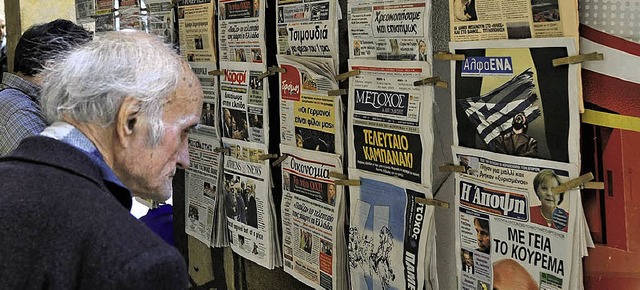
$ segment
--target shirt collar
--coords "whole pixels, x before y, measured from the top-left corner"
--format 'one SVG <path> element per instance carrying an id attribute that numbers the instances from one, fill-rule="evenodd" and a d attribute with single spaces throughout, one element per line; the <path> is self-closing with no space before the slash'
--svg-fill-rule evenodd
<path id="1" fill-rule="evenodd" d="M 25 79 L 15 74 L 7 72 L 3 73 L 2 82 L 3 87 L 7 87 L 19 90 L 21 91 L 30 97 L 38 104 L 40 104 L 40 87 L 33 83 L 28 81 Z"/>
<path id="2" fill-rule="evenodd" d="M 92 142 L 79 130 L 69 123 L 63 122 L 55 122 L 44 130 L 40 135 L 55 139 L 67 144 L 73 146 L 86 154 L 90 159 L 100 170 L 103 180 L 125 189 L 131 194 L 131 193 L 121 182 L 110 167 L 106 163 L 103 158 L 102 155 Z"/>

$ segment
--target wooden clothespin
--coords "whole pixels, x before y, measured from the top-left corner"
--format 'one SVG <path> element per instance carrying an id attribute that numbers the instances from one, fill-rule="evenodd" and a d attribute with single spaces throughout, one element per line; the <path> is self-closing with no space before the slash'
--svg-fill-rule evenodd
<path id="1" fill-rule="evenodd" d="M 338 179 L 334 181 L 336 185 L 349 186 L 360 186 L 361 184 L 360 180 L 344 179 Z"/>
<path id="2" fill-rule="evenodd" d="M 444 208 L 449 208 L 450 206 L 448 202 L 440 200 L 429 198 L 423 198 L 417 197 L 416 196 L 415 201 L 422 204 L 436 206 Z"/>
<path id="3" fill-rule="evenodd" d="M 440 80 L 441 79 L 437 76 L 433 77 L 430 77 L 420 80 L 413 82 L 414 86 L 430 85 L 434 85 L 443 88 L 448 88 L 448 83 Z"/>
<path id="4" fill-rule="evenodd" d="M 289 156 L 286 154 L 282 154 L 282 155 L 272 162 L 272 166 L 276 167 L 281 165 L 280 164 Z"/>
<path id="5" fill-rule="evenodd" d="M 562 65 L 564 65 L 580 63 L 588 61 L 596 61 L 603 60 L 604 58 L 602 53 L 594 52 L 593 53 L 576 55 L 554 59 L 553 59 L 552 63 L 554 67 Z"/>
<path id="6" fill-rule="evenodd" d="M 336 89 L 338 90 L 334 90 L 328 91 L 328 96 L 335 96 L 346 95 L 348 93 L 346 89 Z"/>
<path id="7" fill-rule="evenodd" d="M 348 179 L 348 177 L 347 175 L 340 172 L 330 171 L 329 173 L 329 177 L 340 179 Z"/>
<path id="8" fill-rule="evenodd" d="M 578 187 L 584 186 L 585 183 L 594 179 L 594 175 L 590 172 L 580 176 L 577 178 L 570 180 L 551 189 L 551 191 L 555 194 L 559 194 L 567 191 L 573 188 Z"/>
<path id="9" fill-rule="evenodd" d="M 460 165 L 456 165 L 448 164 L 447 165 L 443 165 L 439 167 L 439 170 L 442 172 L 458 172 L 463 173 L 466 171 L 464 166 Z"/>
<path id="10" fill-rule="evenodd" d="M 275 75 L 277 73 L 286 73 L 286 69 L 275 66 L 271 66 L 273 67 L 269 67 L 267 71 L 262 73 L 258 76 L 259 79 L 263 79 L 269 76 Z"/>
<path id="11" fill-rule="evenodd" d="M 225 155 L 229 155 L 231 154 L 231 150 L 230 148 L 218 147 L 220 148 L 215 148 L 214 151 L 216 153 L 223 153 Z"/>
<path id="12" fill-rule="evenodd" d="M 261 161 L 270 159 L 275 158 L 279 157 L 278 156 L 277 154 L 260 154 L 262 155 L 258 155 L 258 160 L 262 160 Z"/>
<path id="13" fill-rule="evenodd" d="M 442 51 L 438 52 L 437 51 L 434 55 L 434 59 L 436 60 L 461 61 L 465 59 L 465 55 L 463 54 L 453 54 L 448 52 Z"/>
<path id="14" fill-rule="evenodd" d="M 336 81 L 342 81 L 347 79 L 351 77 L 359 75 L 362 72 L 359 70 L 352 70 L 354 71 L 349 71 L 345 73 L 340 74 L 336 76 Z"/>
<path id="15" fill-rule="evenodd" d="M 208 72 L 208 75 L 216 76 L 220 76 L 225 74 L 225 70 L 213 70 Z"/>

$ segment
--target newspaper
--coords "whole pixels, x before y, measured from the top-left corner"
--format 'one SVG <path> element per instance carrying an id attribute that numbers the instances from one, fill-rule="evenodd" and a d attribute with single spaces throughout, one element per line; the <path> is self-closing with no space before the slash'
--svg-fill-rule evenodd
<path id="1" fill-rule="evenodd" d="M 342 173 L 342 161 L 339 155 L 315 152 L 281 144 L 281 154 L 288 156 L 281 164 L 283 194 L 281 211 L 282 215 L 284 271 L 310 286 L 319 289 L 346 289 L 347 282 L 344 231 L 344 195 L 342 186 L 336 186 L 333 179 L 329 177 L 329 172 L 335 172 Z"/>
<path id="2" fill-rule="evenodd" d="M 580 221 L 584 219 L 578 190 L 572 190 L 555 195 L 550 190 L 572 178 L 578 177 L 578 169 L 576 165 L 522 157 L 516 157 L 454 146 L 453 151 L 454 160 L 465 167 L 465 173 L 456 173 L 455 181 L 456 195 L 456 222 L 458 226 L 456 251 L 461 260 L 457 267 L 461 282 L 459 289 L 502 289 L 508 281 L 521 285 L 531 285 L 538 289 L 578 289 L 571 286 L 571 279 L 574 256 L 582 256 L 574 243 L 585 239 L 581 235 L 583 227 Z"/>
<path id="3" fill-rule="evenodd" d="M 338 1 L 320 0 L 296 1 L 286 0 L 277 0 L 276 10 L 277 10 L 277 49 L 278 54 L 299 56 L 308 56 L 329 58 L 333 60 L 334 69 L 337 70 L 339 63 L 338 40 Z"/>
<path id="4" fill-rule="evenodd" d="M 435 234 L 433 207 L 417 202 L 416 198 L 431 198 L 431 192 L 428 188 L 387 176 L 368 173 L 349 167 L 349 179 L 360 179 L 361 186 L 350 187 L 350 215 L 348 245 L 348 261 L 350 273 L 351 289 L 437 289 L 437 277 L 428 275 L 432 272 L 432 258 L 435 254 L 435 244 L 432 238 Z"/>
<path id="5" fill-rule="evenodd" d="M 143 19 L 141 16 L 141 11 L 137 0 L 122 0 L 120 1 L 116 1 L 117 6 L 117 30 L 128 29 L 142 30 L 148 32 L 147 27 L 143 25 Z"/>
<path id="6" fill-rule="evenodd" d="M 338 154 L 342 156 L 344 151 L 343 146 L 342 104 L 340 96 L 328 96 L 329 91 L 338 89 L 338 84 L 335 80 L 336 71 L 334 70 L 330 59 L 276 55 L 280 67 L 287 71 L 280 74 L 280 122 L 281 144 L 312 150 Z"/>
<path id="7" fill-rule="evenodd" d="M 94 0 L 75 0 L 76 14 L 76 19 L 78 20 L 82 20 L 90 18 L 94 16 L 96 8 L 95 9 L 96 1 Z"/>
<path id="8" fill-rule="evenodd" d="M 219 126 L 219 119 L 220 121 L 218 105 L 219 96 L 218 89 L 218 77 L 208 74 L 212 71 L 216 70 L 216 64 L 209 62 L 191 62 L 190 65 L 193 72 L 195 73 L 199 80 L 204 94 L 204 99 L 201 118 L 200 125 L 195 131 L 200 134 L 207 135 L 217 139 L 221 139 Z"/>
<path id="9" fill-rule="evenodd" d="M 279 241 L 277 234 L 276 214 L 271 191 L 271 173 L 268 160 L 260 160 L 260 155 L 268 153 L 266 145 L 225 138 L 223 138 L 223 147 L 230 149 L 230 154 L 224 156 L 222 191 L 224 195 L 224 204 L 231 249 L 241 256 L 269 269 L 283 265 Z"/>
<path id="10" fill-rule="evenodd" d="M 495 40 L 558 37 L 573 37 L 577 42 L 578 32 L 578 0 L 572 0 L 449 0 L 450 26 L 450 39 L 457 42 L 462 41 Z"/>
<path id="11" fill-rule="evenodd" d="M 266 70 L 266 61 L 262 58 L 266 57 L 265 24 L 265 0 L 220 0 L 218 3 L 219 27 L 218 31 L 219 49 L 219 57 L 221 61 L 243 62 L 264 63 L 264 70 Z"/>
<path id="12" fill-rule="evenodd" d="M 352 140 L 353 145 L 349 147 L 349 167 L 392 176 L 431 187 L 431 160 L 433 145 L 432 108 L 434 95 L 433 86 L 415 86 L 414 82 L 430 76 L 431 69 L 428 63 L 419 61 L 403 62 L 368 60 L 349 60 L 349 71 L 359 70 L 360 74 L 349 79 L 349 99 L 348 120 L 348 140 Z"/>
<path id="13" fill-rule="evenodd" d="M 171 0 L 146 0 L 145 2 L 148 12 L 149 32 L 162 38 L 165 43 L 172 44 L 178 41 L 174 26 L 173 8 L 174 6 Z"/>
<path id="14" fill-rule="evenodd" d="M 95 3 L 95 15 L 113 14 L 115 1 L 111 0 L 96 0 Z"/>
<path id="15" fill-rule="evenodd" d="M 249 63 L 223 62 L 219 63 L 224 73 L 220 82 L 222 117 L 222 137 L 264 144 L 268 146 L 269 136 L 268 83 L 266 78 L 261 79 L 259 76 L 265 69 L 264 64 L 256 63 Z"/>
<path id="16" fill-rule="evenodd" d="M 368 1 L 364 2 L 348 1 L 349 45 L 349 59 L 403 60 L 432 61 L 431 31 L 430 26 L 432 1 L 401 0 L 403 1 Z"/>
<path id="17" fill-rule="evenodd" d="M 545 38 L 514 41 L 493 41 L 450 43 L 451 52 L 465 55 L 465 61 L 451 62 L 452 78 L 454 145 L 491 151 L 512 155 L 530 157 L 575 164 L 579 163 L 579 113 L 578 109 L 579 69 L 574 65 L 553 67 L 551 60 L 577 54 L 573 39 L 569 38 Z"/>
<path id="18" fill-rule="evenodd" d="M 215 63 L 217 60 L 216 54 L 215 33 L 214 2 L 210 0 L 180 0 L 178 4 L 178 14 L 179 36 L 180 50 L 181 56 L 189 62 L 204 62 Z"/>
<path id="19" fill-rule="evenodd" d="M 225 239 L 221 240 L 216 240 L 222 237 L 227 237 L 224 233 L 225 228 L 219 226 L 219 220 L 224 220 L 219 209 L 219 179 L 221 172 L 221 153 L 216 153 L 214 149 L 220 147 L 220 140 L 197 134 L 189 134 L 189 150 L 190 166 L 186 171 L 185 184 L 186 206 L 185 210 L 186 214 L 185 232 L 194 237 L 208 246 L 222 246 Z"/>

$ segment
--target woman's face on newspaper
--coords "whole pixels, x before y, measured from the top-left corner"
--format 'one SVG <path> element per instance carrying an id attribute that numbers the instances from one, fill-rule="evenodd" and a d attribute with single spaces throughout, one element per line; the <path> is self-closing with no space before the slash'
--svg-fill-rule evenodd
<path id="1" fill-rule="evenodd" d="M 542 205 L 542 207 L 551 208 L 555 208 L 557 205 L 557 196 L 553 193 L 551 189 L 559 185 L 557 179 L 552 176 L 550 176 L 540 183 L 536 191 Z"/>

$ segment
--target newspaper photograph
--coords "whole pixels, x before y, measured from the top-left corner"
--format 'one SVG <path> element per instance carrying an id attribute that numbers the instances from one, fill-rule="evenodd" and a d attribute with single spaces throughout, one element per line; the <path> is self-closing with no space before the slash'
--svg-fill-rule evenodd
<path id="1" fill-rule="evenodd" d="M 450 34 L 451 41 L 459 42 L 464 41 L 497 40 L 535 38 L 566 37 L 574 37 L 577 41 L 578 33 L 578 0 L 504 0 L 497 1 L 489 0 L 449 0 Z"/>
<path id="2" fill-rule="evenodd" d="M 185 232 L 208 246 L 216 246 L 216 243 L 212 243 L 213 235 L 216 232 L 218 220 L 224 218 L 218 215 L 217 216 L 219 199 L 218 193 L 219 185 L 219 179 L 221 172 L 221 153 L 216 153 L 214 149 L 220 147 L 220 140 L 197 134 L 190 134 L 188 139 L 189 149 L 190 166 L 186 171 L 185 183 L 186 207 Z"/>
<path id="3" fill-rule="evenodd" d="M 334 69 L 337 70 L 339 64 L 338 39 L 338 1 L 322 0 L 308 0 L 304 1 L 294 0 L 276 0 L 277 20 L 277 53 L 285 55 L 320 57 L 333 59 Z"/>
<path id="4" fill-rule="evenodd" d="M 342 164 L 340 155 L 325 153 L 320 153 L 301 149 L 291 146 L 281 145 L 281 154 L 288 156 L 281 164 L 283 195 L 282 199 L 283 259 L 284 271 L 308 285 L 317 289 L 337 289 L 346 288 L 346 280 L 344 246 L 344 208 L 343 201 L 344 195 L 342 186 L 336 186 L 333 178 L 329 177 L 329 172 L 335 172 L 342 173 Z"/>
<path id="5" fill-rule="evenodd" d="M 220 65 L 224 73 L 220 80 L 220 84 L 222 119 L 222 137 L 268 145 L 269 138 L 268 89 L 268 79 L 258 77 L 264 72 L 264 64 L 254 63 L 221 62 Z"/>
<path id="6" fill-rule="evenodd" d="M 266 61 L 262 59 L 266 56 L 265 25 L 265 6 L 266 0 L 220 0 L 218 3 L 219 27 L 218 31 L 219 57 L 221 61 L 240 62 L 264 63 L 264 70 L 266 70 Z"/>
<path id="7" fill-rule="evenodd" d="M 277 232 L 273 217 L 275 213 L 272 208 L 271 185 L 271 174 L 268 160 L 260 160 L 259 156 L 268 153 L 266 145 L 225 138 L 223 138 L 223 147 L 229 149 L 230 154 L 224 156 L 222 184 L 222 190 L 224 197 L 224 204 L 231 247 L 233 251 L 243 257 L 269 269 L 273 269 L 276 265 L 274 255 L 278 254 L 274 250 Z"/>
<path id="8" fill-rule="evenodd" d="M 360 186 L 350 187 L 350 216 L 347 246 L 348 252 L 348 264 L 350 273 L 351 289 L 433 289 L 432 285 L 438 277 L 428 277 L 431 258 L 434 254 L 435 243 L 428 242 L 435 233 L 433 207 L 416 201 L 420 198 L 433 198 L 430 189 L 413 183 L 403 181 L 389 176 L 368 173 L 349 167 L 349 178 L 360 180 Z"/>
<path id="9" fill-rule="evenodd" d="M 465 55 L 465 60 L 451 63 L 452 78 L 454 145 L 491 151 L 505 154 L 578 164 L 579 142 L 579 113 L 578 109 L 579 71 L 576 66 L 568 65 L 552 67 L 553 59 L 577 54 L 573 39 L 567 38 L 547 38 L 545 39 L 511 41 L 489 41 L 470 43 L 450 43 L 451 52 Z"/>
<path id="10" fill-rule="evenodd" d="M 204 99 L 200 124 L 194 131 L 200 134 L 206 135 L 217 139 L 221 139 L 220 132 L 219 116 L 218 101 L 219 97 L 218 92 L 218 77 L 208 73 L 217 69 L 217 65 L 215 63 L 207 62 L 191 62 L 190 65 L 193 72 L 195 73 L 199 80 L 204 94 Z"/>
<path id="11" fill-rule="evenodd" d="M 349 100 L 354 100 L 348 104 L 348 140 L 352 141 L 353 146 L 348 146 L 349 167 L 392 176 L 431 187 L 431 159 L 433 148 L 432 108 L 434 97 L 433 86 L 415 86 L 414 82 L 431 76 L 431 66 L 426 62 L 399 62 L 349 59 L 349 71 L 359 70 L 360 74 L 349 79 Z"/>
<path id="12" fill-rule="evenodd" d="M 354 59 L 401 60 L 432 61 L 431 28 L 431 1 L 402 0 L 404 1 L 385 1 L 387 4 L 381 4 L 382 1 L 368 2 L 360 2 L 352 1 L 348 2 L 349 58 Z"/>
<path id="13" fill-rule="evenodd" d="M 458 265 L 460 280 L 460 289 L 503 289 L 509 282 L 532 287 L 526 289 L 576 289 L 570 285 L 572 266 L 575 242 L 579 237 L 574 235 L 582 224 L 575 222 L 582 218 L 579 189 L 554 194 L 552 189 L 578 176 L 578 166 L 523 157 L 518 157 L 453 146 L 454 161 L 465 167 L 465 173 L 455 173 L 456 219 L 458 226 L 456 251 L 461 259 Z"/>
<path id="14" fill-rule="evenodd" d="M 210 62 L 215 63 L 217 60 L 216 54 L 215 27 L 215 8 L 213 0 L 180 0 L 178 3 L 178 14 L 179 36 L 180 50 L 181 56 L 190 63 L 195 62 Z"/>
<path id="15" fill-rule="evenodd" d="M 338 89 L 338 83 L 335 79 L 336 74 L 330 59 L 277 55 L 278 65 L 286 71 L 280 74 L 280 140 L 281 144 L 312 150 L 338 154 L 343 156 L 343 136 L 342 101 L 340 96 L 329 96 L 329 91 Z"/>
<path id="16" fill-rule="evenodd" d="M 84 20 L 93 17 L 95 14 L 96 7 L 95 9 L 96 1 L 94 0 L 75 0 L 76 14 L 76 19 L 79 20 L 83 19 Z"/>
<path id="17" fill-rule="evenodd" d="M 177 42 L 174 26 L 173 7 L 174 6 L 171 0 L 146 0 L 144 2 L 148 11 L 149 32 L 162 38 L 164 43 L 171 44 Z"/>

